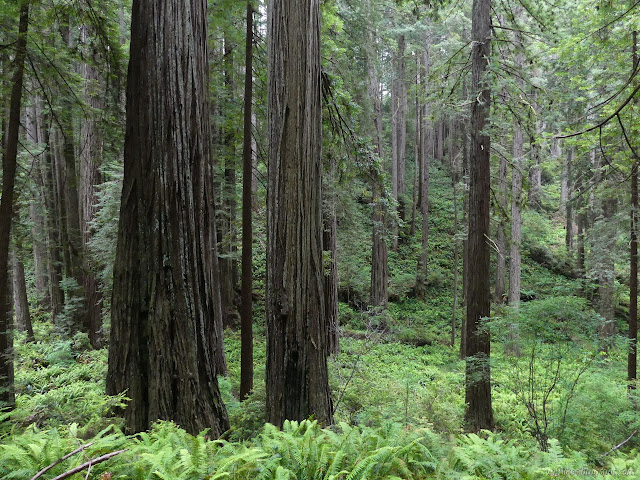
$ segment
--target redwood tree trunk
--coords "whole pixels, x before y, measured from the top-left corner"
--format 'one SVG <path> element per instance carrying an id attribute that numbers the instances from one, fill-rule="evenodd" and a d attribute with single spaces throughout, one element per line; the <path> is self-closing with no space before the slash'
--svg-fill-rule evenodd
<path id="1" fill-rule="evenodd" d="M 127 111 L 124 160 L 125 167 L 114 277 L 111 333 L 106 393 L 115 394 L 125 391 L 131 401 L 123 413 L 129 432 L 145 431 L 157 419 L 173 420 L 193 435 L 208 427 L 210 436 L 217 437 L 228 428 L 227 414 L 220 395 L 216 375 L 221 373 L 223 353 L 218 267 L 215 251 L 215 222 L 210 155 L 209 95 L 206 23 L 207 4 L 205 0 L 164 1 L 160 0 L 133 0 L 131 46 L 127 90 Z"/>
<path id="2" fill-rule="evenodd" d="M 20 17 L 18 35 L 15 45 L 15 68 L 12 79 L 12 85 L 9 109 L 9 120 L 4 147 L 2 189 L 0 200 L 0 408 L 14 409 L 15 403 L 13 352 L 12 319 L 9 313 L 10 305 L 9 291 L 10 285 L 8 276 L 9 270 L 9 255 L 10 233 L 12 223 L 14 192 L 17 164 L 18 136 L 19 131 L 24 68 L 27 40 L 27 32 L 29 20 L 29 3 L 25 0 L 20 9 Z"/>
<path id="3" fill-rule="evenodd" d="M 13 302 L 17 328 L 23 331 L 27 332 L 27 341 L 34 341 L 34 335 L 28 301 L 26 284 L 24 263 L 19 256 L 21 248 L 16 244 L 16 250 L 12 257 Z"/>
<path id="4" fill-rule="evenodd" d="M 328 327 L 328 347 L 330 355 L 339 353 L 338 295 L 337 245 L 337 217 L 336 213 L 337 197 L 335 190 L 337 180 L 337 160 L 334 155 L 329 155 L 329 188 L 325 189 L 325 198 L 323 204 L 323 251 L 325 299 L 325 311 Z"/>
<path id="5" fill-rule="evenodd" d="M 631 173 L 631 231 L 630 254 L 630 286 L 629 329 L 628 328 L 629 348 L 627 366 L 627 371 L 630 391 L 636 388 L 635 383 L 637 379 L 637 344 L 638 322 L 638 306 L 637 302 L 638 290 L 638 211 L 639 204 L 638 197 L 638 161 L 640 160 L 636 155 Z M 638 32 L 634 30 L 632 35 L 633 47 L 633 74 L 638 67 L 638 59 L 637 42 Z"/>
<path id="6" fill-rule="evenodd" d="M 47 120 L 43 118 L 43 141 L 45 149 L 41 166 L 41 173 L 43 185 L 42 191 L 46 212 L 45 219 L 48 241 L 48 262 L 49 266 L 48 277 L 49 291 L 51 302 L 52 321 L 57 323 L 57 317 L 63 311 L 64 297 L 64 292 L 60 286 L 63 278 L 61 250 L 61 224 L 58 212 L 57 177 L 55 169 L 54 157 L 50 140 L 50 130 Z"/>
<path id="7" fill-rule="evenodd" d="M 508 301 L 510 306 L 518 308 L 520 301 L 521 275 L 521 254 L 522 232 L 522 170 L 524 166 L 524 134 L 522 126 L 516 120 L 514 123 L 513 146 L 513 161 L 511 195 L 511 227 L 510 250 L 509 279 L 509 292 Z"/>
<path id="8" fill-rule="evenodd" d="M 372 172 L 371 186 L 373 211 L 372 218 L 372 247 L 371 272 L 370 305 L 378 307 L 386 307 L 388 300 L 388 282 L 389 278 L 388 265 L 388 249 L 386 241 L 387 221 L 387 215 L 386 208 L 381 198 L 383 192 L 381 178 L 377 172 Z M 383 129 L 382 108 L 380 96 L 380 85 L 375 65 L 371 63 L 369 67 L 369 95 L 373 103 L 373 117 L 376 142 L 374 152 L 380 159 L 383 151 L 382 142 L 382 133 Z"/>
<path id="9" fill-rule="evenodd" d="M 73 285 L 68 287 L 66 299 L 70 315 L 66 318 L 69 322 L 66 326 L 67 333 L 71 335 L 80 331 L 86 332 L 95 341 L 95 333 L 92 334 L 87 309 L 87 293 L 84 288 L 85 280 L 84 254 L 81 222 L 80 189 L 75 144 L 73 105 L 69 98 L 63 97 L 62 104 L 62 111 L 59 116 L 61 140 L 60 144 L 61 150 L 59 160 L 59 196 L 63 207 L 60 218 L 64 225 L 62 243 L 65 249 L 63 257 L 64 261 L 65 276 L 75 281 Z M 60 28 L 64 41 L 71 49 L 72 45 L 71 40 L 72 36 L 71 25 L 67 16 L 67 24 Z"/>
<path id="10" fill-rule="evenodd" d="M 629 328 L 628 333 L 629 343 L 628 362 L 627 360 L 628 379 L 630 388 L 635 388 L 633 383 L 637 378 L 637 344 L 638 322 L 638 239 L 637 233 L 638 225 L 638 163 L 637 158 L 632 167 L 631 178 L 631 231 L 630 254 L 630 285 Z"/>
<path id="11" fill-rule="evenodd" d="M 429 104 L 425 100 L 421 106 L 419 116 L 421 120 L 420 125 L 420 153 L 419 157 L 421 161 L 420 167 L 419 194 L 422 223 L 421 227 L 421 254 L 417 265 L 416 284 L 416 297 L 420 299 L 424 300 L 426 296 L 426 289 L 428 269 L 429 249 L 429 184 L 430 180 L 429 173 L 430 160 L 434 152 L 434 135 L 432 125 L 430 118 Z M 427 83 L 430 67 L 430 38 L 427 36 L 424 47 L 421 64 L 422 68 L 421 77 L 425 79 L 422 93 L 426 96 Z"/>
<path id="12" fill-rule="evenodd" d="M 34 155 L 31 160 L 32 177 L 38 189 L 30 206 L 30 219 L 32 223 L 33 259 L 34 280 L 38 304 L 47 310 L 50 306 L 48 279 L 48 268 L 47 234 L 45 226 L 45 212 L 43 208 L 44 202 L 42 196 L 42 177 L 40 173 L 42 160 L 40 155 Z M 27 140 L 35 144 L 42 142 L 42 126 L 39 109 L 39 98 L 32 95 L 29 107 L 25 109 L 26 127 Z"/>
<path id="13" fill-rule="evenodd" d="M 241 362 L 240 399 L 244 401 L 253 388 L 253 329 L 252 246 L 253 237 L 252 218 L 253 195 L 252 186 L 252 160 L 253 156 L 252 141 L 252 100 L 253 78 L 253 8 L 250 0 L 248 1 L 246 18 L 245 83 L 244 87 L 243 164 L 242 207 L 242 255 L 241 270 L 241 302 L 240 310 L 241 324 Z"/>
<path id="14" fill-rule="evenodd" d="M 322 424 L 332 424 L 332 410 L 327 368 L 328 346 L 327 322 L 325 316 L 322 241 L 322 159 L 320 33 L 319 0 L 271 0 L 268 4 L 268 111 L 269 123 L 267 286 L 266 322 L 267 326 L 266 403 L 267 421 L 279 426 L 287 419 L 302 420 L 312 415 Z"/>
<path id="15" fill-rule="evenodd" d="M 99 348 L 102 344 L 102 307 L 103 303 L 102 294 L 99 289 L 99 283 L 95 273 L 97 268 L 90 255 L 89 244 L 93 236 L 91 222 L 95 219 L 97 211 L 97 186 L 102 183 L 102 175 L 99 169 L 102 162 L 103 144 L 103 136 L 97 120 L 93 118 L 88 118 L 83 120 L 80 132 L 81 143 L 79 177 L 80 223 L 82 246 L 82 284 L 86 305 L 84 324 L 92 347 Z M 84 99 L 90 107 L 96 109 L 102 109 L 104 105 L 100 98 L 100 77 L 96 68 L 85 63 L 81 67 L 82 74 L 85 81 Z M 83 34 L 86 34 L 86 27 L 83 27 Z"/>
<path id="16" fill-rule="evenodd" d="M 504 302 L 506 287 L 506 244 L 508 193 L 507 166 L 507 160 L 504 155 L 500 157 L 499 170 L 499 175 L 498 206 L 498 210 L 497 214 L 499 219 L 496 238 L 496 245 L 497 249 L 496 256 L 496 274 L 494 288 L 494 302 L 499 304 Z"/>
<path id="17" fill-rule="evenodd" d="M 406 53 L 406 39 L 404 35 L 401 35 L 398 41 L 398 63 L 397 67 L 398 77 L 398 83 L 397 92 L 398 96 L 397 143 L 397 156 L 398 160 L 397 169 L 398 212 L 401 219 L 405 221 L 406 215 L 406 201 L 405 197 L 406 191 L 406 152 L 407 120 L 408 103 L 407 94 L 406 67 L 405 55 Z"/>
<path id="18" fill-rule="evenodd" d="M 599 239 L 603 247 L 601 253 L 602 257 L 596 260 L 600 264 L 598 270 L 598 310 L 604 322 L 601 328 L 600 335 L 604 342 L 603 347 L 607 351 L 612 338 L 617 334 L 617 327 L 615 319 L 615 253 L 616 233 L 614 216 L 617 208 L 617 201 L 613 198 L 607 198 L 602 200 L 603 218 L 597 222 L 600 224 L 600 229 L 604 234 L 604 238 Z"/>
<path id="19" fill-rule="evenodd" d="M 474 101 L 472 105 L 471 120 L 471 134 L 472 138 L 470 170 L 468 254 L 469 263 L 467 271 L 468 281 L 466 327 L 466 360 L 465 401 L 468 407 L 465 414 L 465 428 L 470 431 L 494 428 L 494 423 L 491 396 L 490 367 L 490 337 L 483 320 L 490 316 L 490 254 L 487 240 L 490 234 L 489 228 L 490 210 L 490 138 L 486 133 L 490 112 L 490 89 L 485 75 L 490 54 L 491 26 L 491 0 L 474 0 L 472 16 L 472 89 Z"/>
<path id="20" fill-rule="evenodd" d="M 228 124 L 223 127 L 224 175 L 224 183 L 222 199 L 222 216 L 219 248 L 220 256 L 219 260 L 220 270 L 221 294 L 223 314 L 223 323 L 225 327 L 237 327 L 236 289 L 237 283 L 237 243 L 236 222 L 237 210 L 235 133 L 232 127 Z M 226 93 L 226 105 L 231 105 L 235 94 L 233 52 L 231 41 L 226 34 L 224 40 L 224 81 Z"/>
<path id="21" fill-rule="evenodd" d="M 572 147 L 568 153 L 566 160 L 567 166 L 567 182 L 566 191 L 567 198 L 565 206 L 566 206 L 566 221 L 565 244 L 568 254 L 573 255 L 574 235 L 574 231 L 573 227 L 574 221 L 574 201 L 571 197 L 573 192 L 572 184 L 573 170 L 573 159 L 574 151 Z"/>

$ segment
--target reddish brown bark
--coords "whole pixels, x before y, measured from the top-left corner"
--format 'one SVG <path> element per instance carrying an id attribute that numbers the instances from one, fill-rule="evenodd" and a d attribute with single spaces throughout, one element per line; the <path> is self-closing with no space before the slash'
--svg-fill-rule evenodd
<path id="1" fill-rule="evenodd" d="M 252 219 L 252 200 L 253 196 L 252 185 L 253 174 L 252 169 L 253 152 L 252 147 L 252 99 L 253 77 L 253 8 L 250 1 L 247 2 L 246 27 L 244 112 L 243 151 L 242 219 L 242 251 L 241 274 L 241 303 L 240 307 L 241 327 L 241 362 L 240 399 L 244 400 L 249 394 L 253 388 L 253 320 L 252 247 L 253 234 Z"/>
<path id="2" fill-rule="evenodd" d="M 286 419 L 301 420 L 313 415 L 322 424 L 332 424 L 332 408 L 328 380 L 327 358 L 328 354 L 323 273 L 322 232 L 322 156 L 320 33 L 319 0 L 271 0 L 268 11 L 268 111 L 269 123 L 267 290 L 266 320 L 267 326 L 266 403 L 267 421 L 280 426 Z"/>
<path id="3" fill-rule="evenodd" d="M 9 313 L 10 296 L 9 298 L 10 285 L 8 276 L 9 268 L 9 253 L 10 235 L 13 213 L 14 190 L 17 166 L 18 135 L 19 131 L 23 81 L 29 19 L 29 3 L 26 1 L 21 4 L 18 37 L 15 44 L 15 55 L 9 111 L 9 119 L 6 137 L 3 164 L 2 193 L 0 199 L 0 408 L 13 408 L 15 404 L 13 355 L 12 319 Z"/>
<path id="4" fill-rule="evenodd" d="M 488 330 L 484 326 L 484 320 L 490 316 L 490 254 L 487 240 L 489 236 L 490 202 L 490 138 L 486 133 L 489 120 L 491 95 L 486 76 L 490 54 L 491 28 L 491 0 L 474 0 L 472 18 L 472 89 L 474 101 L 472 105 L 471 120 L 471 134 L 472 138 L 470 172 L 468 256 L 469 263 L 467 271 L 468 279 L 466 327 L 466 360 L 465 401 L 467 405 L 465 416 L 465 428 L 470 431 L 494 428 L 491 394 L 490 367 L 490 339 Z"/>
<path id="5" fill-rule="evenodd" d="M 124 392 L 132 400 L 123 413 L 129 432 L 145 431 L 157 419 L 173 420 L 194 435 L 208 427 L 210 436 L 217 437 L 229 427 L 216 376 L 223 371 L 222 317 L 215 240 L 210 142 L 207 37 L 207 5 L 205 0 L 168 1 L 160 0 L 133 0 L 131 48 L 127 89 L 127 111 L 124 160 L 125 164 L 112 303 L 112 321 L 107 384 L 108 394 Z"/>

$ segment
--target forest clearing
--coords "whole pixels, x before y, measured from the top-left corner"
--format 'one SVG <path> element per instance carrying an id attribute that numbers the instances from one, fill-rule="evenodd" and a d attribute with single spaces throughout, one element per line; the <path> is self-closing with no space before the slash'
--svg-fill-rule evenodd
<path id="1" fill-rule="evenodd" d="M 0 479 L 208 479 L 339 480 L 478 479 L 640 479 L 640 421 L 637 360 L 638 278 L 639 53 L 640 1 L 528 0 L 14 0 L 0 4 L 1 181 L 0 214 Z"/>

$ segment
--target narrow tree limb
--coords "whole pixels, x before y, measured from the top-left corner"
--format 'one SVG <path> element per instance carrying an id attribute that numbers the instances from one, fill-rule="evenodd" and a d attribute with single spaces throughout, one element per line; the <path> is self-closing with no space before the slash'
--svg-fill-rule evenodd
<path id="1" fill-rule="evenodd" d="M 36 480 L 52 468 L 65 460 L 78 453 L 82 451 L 92 445 L 94 444 L 91 442 L 77 448 L 77 449 L 67 454 L 58 460 L 41 470 L 36 475 L 31 478 L 31 480 Z"/>
<path id="2" fill-rule="evenodd" d="M 53 478 L 52 480 L 62 480 L 71 476 L 83 470 L 99 463 L 101 463 L 107 460 L 128 450 L 129 449 L 125 449 L 113 452 L 112 452 L 96 458 L 90 460 L 81 465 L 59 475 Z"/>
<path id="3" fill-rule="evenodd" d="M 613 448 L 605 454 L 602 456 L 604 457 L 608 456 L 611 453 L 615 451 L 624 445 L 631 440 L 638 431 L 639 430 L 634 430 L 628 438 Z"/>
<path id="4" fill-rule="evenodd" d="M 575 137 L 593 131 L 602 127 L 607 124 L 619 114 L 629 103 L 640 90 L 640 83 L 631 93 L 623 103 L 618 107 L 616 111 L 599 123 L 598 124 L 578 132 L 573 133 L 571 134 L 556 136 L 554 138 L 562 139 Z"/>
<path id="5" fill-rule="evenodd" d="M 636 159 L 640 158 L 640 157 L 637 152 L 632 145 L 630 140 L 628 136 L 624 125 L 619 114 L 615 116 L 617 116 L 618 123 L 619 123 L 621 128 L 626 142 L 633 154 Z"/>

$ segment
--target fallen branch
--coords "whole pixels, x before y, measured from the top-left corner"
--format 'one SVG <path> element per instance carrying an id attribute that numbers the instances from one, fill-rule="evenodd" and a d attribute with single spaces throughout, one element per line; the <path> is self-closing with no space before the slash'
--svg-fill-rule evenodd
<path id="1" fill-rule="evenodd" d="M 65 460 L 78 453 L 82 451 L 92 445 L 94 444 L 91 442 L 77 448 L 77 449 L 67 454 L 58 460 L 41 470 L 36 475 L 31 478 L 31 480 L 36 480 L 52 468 Z"/>
<path id="2" fill-rule="evenodd" d="M 59 475 L 53 478 L 52 480 L 62 480 L 71 476 L 83 470 L 99 463 L 101 463 L 107 460 L 128 450 L 129 449 L 125 449 L 113 452 L 112 452 L 96 458 L 90 460 L 81 465 Z"/>

